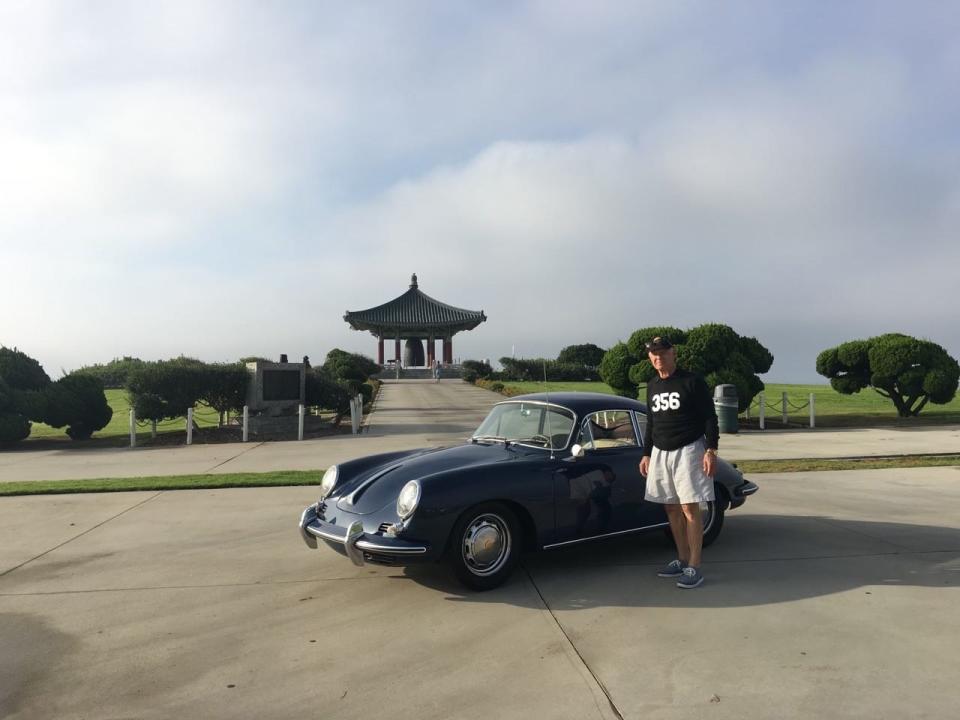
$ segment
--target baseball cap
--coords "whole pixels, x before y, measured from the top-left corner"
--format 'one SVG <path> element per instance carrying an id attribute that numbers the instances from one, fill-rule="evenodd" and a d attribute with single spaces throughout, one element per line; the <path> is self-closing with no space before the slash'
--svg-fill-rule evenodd
<path id="1" fill-rule="evenodd" d="M 645 344 L 645 347 L 648 352 L 653 352 L 673 348 L 673 345 L 669 339 L 669 338 L 657 336 Z"/>

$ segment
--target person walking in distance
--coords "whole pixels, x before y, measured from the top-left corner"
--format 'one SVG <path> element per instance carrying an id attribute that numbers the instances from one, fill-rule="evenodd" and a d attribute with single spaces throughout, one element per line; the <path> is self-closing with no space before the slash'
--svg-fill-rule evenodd
<path id="1" fill-rule="evenodd" d="M 677 578 L 677 586 L 686 589 L 697 588 L 704 580 L 700 570 L 703 533 L 700 503 L 715 500 L 713 479 L 717 463 L 716 456 L 719 438 L 718 421 L 707 384 L 700 375 L 677 367 L 676 350 L 667 337 L 656 337 L 645 345 L 649 359 L 657 374 L 647 384 L 648 419 L 644 440 L 644 453 L 639 466 L 641 474 L 646 476 L 645 500 L 664 505 L 679 556 L 657 572 L 660 577 Z"/>

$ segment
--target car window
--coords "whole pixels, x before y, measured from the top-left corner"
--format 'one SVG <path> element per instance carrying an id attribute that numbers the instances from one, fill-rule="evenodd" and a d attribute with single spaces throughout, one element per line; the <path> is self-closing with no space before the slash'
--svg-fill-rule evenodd
<path id="1" fill-rule="evenodd" d="M 638 411 L 634 413 L 635 420 L 637 424 L 639 436 L 642 444 L 645 436 L 648 419 L 646 413 Z"/>
<path id="2" fill-rule="evenodd" d="M 611 448 L 634 447 L 639 445 L 630 412 L 625 410 L 607 410 L 596 412 L 586 416 L 581 426 L 579 444 L 586 450 L 598 450 Z"/>
<path id="3" fill-rule="evenodd" d="M 474 434 L 475 438 L 492 437 L 541 448 L 558 449 L 566 448 L 574 423 L 574 416 L 569 410 L 557 406 L 526 402 L 507 402 L 496 405 Z"/>

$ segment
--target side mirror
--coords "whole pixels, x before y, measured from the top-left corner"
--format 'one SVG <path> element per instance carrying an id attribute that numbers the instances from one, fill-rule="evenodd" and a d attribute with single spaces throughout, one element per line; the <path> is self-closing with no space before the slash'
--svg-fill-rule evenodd
<path id="1" fill-rule="evenodd" d="M 583 458 L 585 454 L 583 447 L 579 444 L 574 444 L 571 449 L 571 456 L 574 458 Z"/>

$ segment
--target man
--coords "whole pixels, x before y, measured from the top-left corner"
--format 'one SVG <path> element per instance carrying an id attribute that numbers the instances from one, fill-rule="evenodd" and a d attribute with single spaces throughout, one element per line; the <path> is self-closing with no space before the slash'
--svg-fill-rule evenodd
<path id="1" fill-rule="evenodd" d="M 699 503 L 714 499 L 713 477 L 716 469 L 716 455 L 719 437 L 718 421 L 707 384 L 700 375 L 677 368 L 675 348 L 667 337 L 657 337 L 646 344 L 649 359 L 657 374 L 647 385 L 648 420 L 644 440 L 644 455 L 640 464 L 640 473 L 647 477 L 645 500 L 664 504 L 679 557 L 657 572 L 660 577 L 677 578 L 677 586 L 686 589 L 696 588 L 704 581 L 700 570 L 703 529 Z"/>

